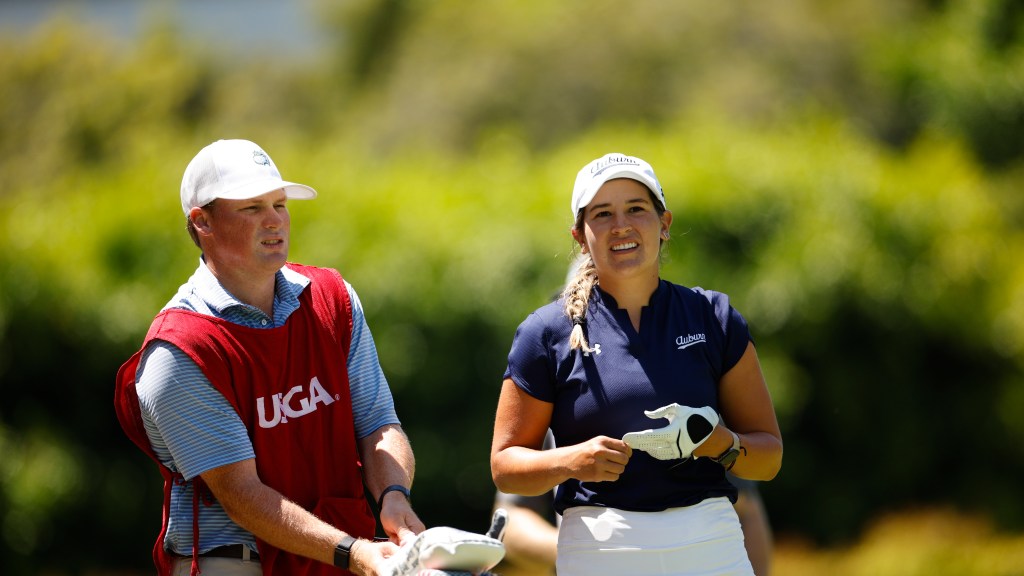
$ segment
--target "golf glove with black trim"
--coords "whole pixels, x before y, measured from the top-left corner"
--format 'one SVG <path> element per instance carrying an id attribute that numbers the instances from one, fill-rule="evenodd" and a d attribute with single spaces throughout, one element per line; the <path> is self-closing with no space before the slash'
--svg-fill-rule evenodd
<path id="1" fill-rule="evenodd" d="M 674 403 L 644 413 L 649 419 L 667 419 L 670 423 L 662 428 L 626 433 L 621 440 L 634 449 L 643 451 L 660 460 L 686 459 L 691 457 L 693 451 L 707 440 L 719 422 L 719 417 L 716 411 L 709 406 L 695 408 Z"/>
<path id="2" fill-rule="evenodd" d="M 403 544 L 396 552 L 382 563 L 380 573 L 392 576 L 427 576 L 460 575 L 465 573 L 478 574 L 485 573 L 498 563 L 505 555 L 504 543 L 495 538 L 450 527 L 434 527 L 425 530 Z"/>

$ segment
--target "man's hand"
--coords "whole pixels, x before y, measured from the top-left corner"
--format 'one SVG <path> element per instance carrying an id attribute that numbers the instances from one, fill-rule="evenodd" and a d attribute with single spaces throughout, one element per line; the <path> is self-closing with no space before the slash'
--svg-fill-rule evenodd
<path id="1" fill-rule="evenodd" d="M 380 571 L 387 565 L 386 560 L 395 554 L 400 549 L 393 542 L 376 542 L 359 538 L 353 545 L 350 551 L 350 571 L 360 576 L 390 576 L 390 574 Z"/>
<path id="2" fill-rule="evenodd" d="M 719 415 L 709 406 L 695 408 L 674 403 L 645 413 L 648 418 L 655 419 L 666 418 L 670 424 L 662 428 L 626 433 L 621 440 L 635 449 L 642 450 L 660 460 L 683 459 L 690 458 L 694 450 L 707 440 L 719 422 Z"/>
<path id="3" fill-rule="evenodd" d="M 381 525 L 391 542 L 401 545 L 415 537 L 419 533 L 425 530 L 425 526 L 413 510 L 410 503 L 401 492 L 388 492 L 382 501 L 382 507 L 380 511 Z"/>

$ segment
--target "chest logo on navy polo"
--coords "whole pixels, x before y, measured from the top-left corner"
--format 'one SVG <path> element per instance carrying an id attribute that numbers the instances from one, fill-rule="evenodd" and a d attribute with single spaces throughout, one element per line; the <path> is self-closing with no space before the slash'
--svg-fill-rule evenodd
<path id="1" fill-rule="evenodd" d="M 601 345 L 598 343 L 592 346 L 593 351 L 595 356 L 601 354 Z M 590 352 L 584 351 L 584 356 L 591 356 Z"/>
<path id="2" fill-rule="evenodd" d="M 698 333 L 696 334 L 691 334 L 684 336 L 680 335 L 675 340 L 678 349 L 681 350 L 697 344 L 706 343 L 706 338 L 704 333 Z"/>

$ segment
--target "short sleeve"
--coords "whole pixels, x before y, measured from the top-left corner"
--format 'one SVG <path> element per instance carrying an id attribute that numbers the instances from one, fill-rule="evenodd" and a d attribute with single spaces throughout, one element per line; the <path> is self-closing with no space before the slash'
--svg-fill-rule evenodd
<path id="1" fill-rule="evenodd" d="M 228 401 L 209 382 L 194 361 L 178 348 L 166 342 L 155 341 L 147 348 L 140 365 L 136 387 L 138 393 L 143 422 L 155 453 L 165 465 L 177 469 L 187 480 L 214 468 L 252 458 L 255 454 L 245 427 Z"/>
<path id="2" fill-rule="evenodd" d="M 393 398 L 388 383 L 380 365 L 374 341 L 365 317 L 361 303 L 355 289 L 346 281 L 345 286 L 348 291 L 352 306 L 352 335 L 347 363 L 354 423 L 357 438 L 364 438 L 382 426 L 392 424 L 401 424 L 395 409 Z"/>
<path id="3" fill-rule="evenodd" d="M 728 295 L 720 292 L 701 290 L 712 305 L 713 311 L 724 336 L 723 357 L 723 374 L 736 365 L 746 351 L 748 343 L 753 342 L 746 319 L 731 305 Z"/>
<path id="4" fill-rule="evenodd" d="M 516 385 L 529 395 L 540 400 L 553 403 L 555 398 L 555 387 L 553 362 L 549 353 L 549 332 L 540 315 L 532 312 L 518 327 L 513 340 L 504 377 L 511 378 Z"/>

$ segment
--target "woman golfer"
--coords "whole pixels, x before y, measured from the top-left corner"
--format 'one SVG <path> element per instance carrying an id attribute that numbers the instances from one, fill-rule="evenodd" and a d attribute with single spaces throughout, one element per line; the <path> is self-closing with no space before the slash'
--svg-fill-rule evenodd
<path id="1" fill-rule="evenodd" d="M 519 326 L 512 345 L 497 409 L 491 456 L 492 477 L 501 492 L 526 495 L 540 494 L 556 486 L 555 507 L 563 517 L 558 539 L 557 566 L 558 576 L 752 574 L 734 507 L 737 491 L 724 476 L 727 469 L 740 478 L 769 481 L 781 469 L 782 436 L 747 325 L 723 293 L 677 285 L 659 278 L 659 255 L 672 221 L 660 183 L 648 162 L 621 154 L 608 154 L 587 164 L 577 175 L 571 203 L 575 223 L 571 232 L 585 260 L 559 300 L 534 311 Z M 557 447 L 542 451 L 545 432 L 551 427 Z"/>

